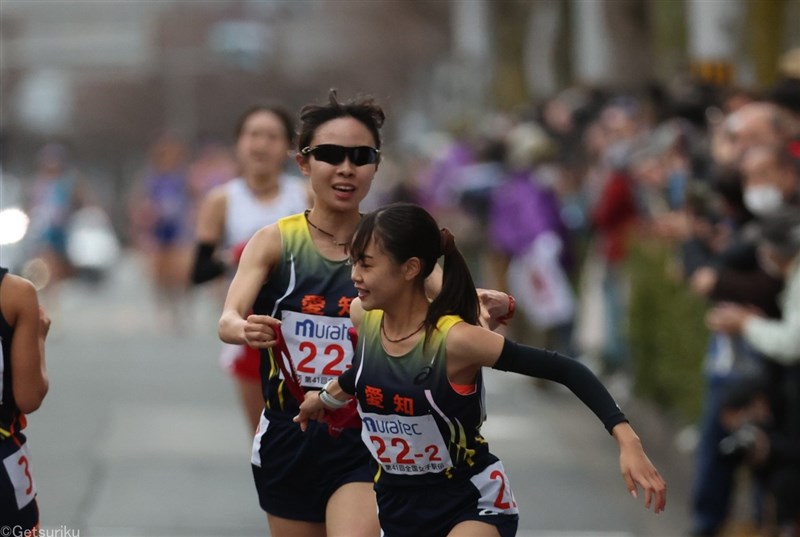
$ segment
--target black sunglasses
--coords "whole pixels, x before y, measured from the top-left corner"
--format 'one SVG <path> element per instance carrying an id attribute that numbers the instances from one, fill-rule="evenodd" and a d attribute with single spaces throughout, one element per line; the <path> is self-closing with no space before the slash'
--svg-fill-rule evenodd
<path id="1" fill-rule="evenodd" d="M 361 166 L 376 163 L 379 161 L 380 150 L 368 146 L 348 147 L 332 144 L 323 144 L 316 146 L 307 146 L 300 151 L 303 156 L 313 155 L 316 160 L 328 163 L 334 165 L 338 165 L 348 158 L 350 162 L 356 166 Z"/>

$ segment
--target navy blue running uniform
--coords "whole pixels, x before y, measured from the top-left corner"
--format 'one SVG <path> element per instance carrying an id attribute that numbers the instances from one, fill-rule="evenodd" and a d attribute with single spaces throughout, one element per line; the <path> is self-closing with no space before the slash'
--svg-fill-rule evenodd
<path id="1" fill-rule="evenodd" d="M 352 482 L 371 482 L 370 455 L 361 442 L 358 429 L 350 428 L 331 435 L 325 423 L 314 423 L 305 434 L 292 420 L 300 406 L 289 390 L 277 362 L 276 349 L 262 350 L 261 375 L 266 406 L 254 439 L 251 463 L 261 506 L 267 513 L 288 519 L 323 523 L 328 499 L 342 485 Z M 278 220 L 282 243 L 281 260 L 261 290 L 253 307 L 254 313 L 280 318 L 282 333 L 303 389 L 319 389 L 351 367 L 353 351 L 347 332 L 351 326 L 349 306 L 356 295 L 350 276 L 350 267 L 346 261 L 332 261 L 323 257 L 313 243 L 303 213 Z"/>
<path id="2" fill-rule="evenodd" d="M 473 520 L 495 525 L 503 537 L 515 534 L 518 522 L 518 507 L 501 461 L 489 452 L 489 448 L 480 431 L 485 415 L 483 381 L 479 372 L 475 386 L 453 386 L 447 378 L 446 341 L 450 328 L 463 320 L 456 316 L 442 316 L 427 340 L 421 338 L 413 349 L 403 356 L 391 356 L 382 348 L 380 327 L 383 311 L 367 311 L 359 328 L 359 342 L 354 363 L 357 395 L 362 423 L 362 438 L 377 464 L 375 480 L 380 522 L 386 537 L 414 536 L 418 537 L 447 535 L 457 523 Z"/>
<path id="3" fill-rule="evenodd" d="M 19 410 L 14 400 L 12 378 L 11 348 L 14 334 L 14 329 L 0 311 L 0 372 L 2 379 L 0 386 L 0 462 L 0 523 L 9 526 L 19 526 L 24 529 L 32 529 L 37 526 L 39 518 L 38 506 L 36 500 L 36 488 L 31 471 L 31 459 L 26 439 L 21 431 L 26 425 L 25 416 Z M 0 267 L 0 287 L 8 271 L 6 268 Z"/>

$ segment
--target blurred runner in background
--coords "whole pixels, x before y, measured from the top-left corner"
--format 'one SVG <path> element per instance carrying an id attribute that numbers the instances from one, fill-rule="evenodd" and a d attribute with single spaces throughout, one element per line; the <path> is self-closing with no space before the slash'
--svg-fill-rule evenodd
<path id="1" fill-rule="evenodd" d="M 191 223 L 192 207 L 187 182 L 186 148 L 182 140 L 172 135 L 164 135 L 155 142 L 151 148 L 149 165 L 139 181 L 132 199 L 131 215 L 133 240 L 138 249 L 147 256 L 150 266 L 159 315 L 159 327 L 164 326 L 173 331 L 181 331 L 181 314 L 186 298 L 186 291 L 191 260 L 191 246 L 192 230 Z"/>
<path id="2" fill-rule="evenodd" d="M 196 285 L 216 279 L 226 274 L 232 275 L 245 244 L 255 232 L 285 216 L 302 212 L 309 203 L 309 191 L 302 180 L 284 172 L 295 137 L 294 124 L 288 112 L 276 105 L 256 105 L 247 109 L 238 121 L 235 129 L 236 153 L 240 175 L 227 183 L 216 186 L 205 197 L 200 207 L 196 230 L 197 243 L 191 282 Z M 225 344 L 221 358 L 222 365 L 234 378 L 251 430 L 255 430 L 264 407 L 259 370 L 260 362 L 260 350 L 244 345 Z"/>

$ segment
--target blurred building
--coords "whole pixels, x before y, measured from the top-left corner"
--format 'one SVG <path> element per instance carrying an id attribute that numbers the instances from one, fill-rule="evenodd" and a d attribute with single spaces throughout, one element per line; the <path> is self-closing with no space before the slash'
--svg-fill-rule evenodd
<path id="1" fill-rule="evenodd" d="M 295 110 L 304 103 L 323 98 L 328 88 L 335 87 L 346 97 L 358 92 L 375 94 L 388 108 L 387 140 L 407 141 L 455 119 L 477 119 L 493 107 L 512 109 L 575 83 L 629 89 L 650 81 L 665 79 L 695 63 L 698 73 L 719 73 L 733 80 L 757 81 L 753 57 L 746 54 L 742 27 L 767 30 L 776 53 L 799 44 L 800 0 L 762 2 L 715 0 L 593 2 L 589 0 L 424 0 L 326 1 L 206 0 L 195 2 L 179 0 L 2 0 L 0 8 L 0 128 L 10 141 L 2 157 L 7 167 L 24 175 L 38 146 L 47 138 L 59 137 L 72 144 L 80 160 L 117 185 L 123 184 L 140 164 L 146 147 L 158 134 L 170 130 L 192 141 L 203 134 L 228 137 L 237 114 L 252 102 L 275 98 Z M 776 62 L 760 44 L 766 57 L 763 66 Z"/>
<path id="2" fill-rule="evenodd" d="M 204 135 L 229 136 L 238 113 L 255 101 L 278 100 L 295 110 L 306 102 L 325 98 L 328 88 L 336 86 L 345 97 L 357 92 L 376 94 L 389 108 L 404 109 L 412 87 L 450 53 L 449 3 L 431 1 L 417 2 L 412 10 L 403 1 L 371 2 L 281 2 L 210 0 L 199 2 L 163 0 L 157 2 L 123 1 L 28 1 L 4 0 L 0 5 L 1 128 L 11 139 L 4 159 L 14 167 L 23 168 L 41 141 L 54 136 L 68 140 L 82 157 L 119 175 L 136 163 L 151 140 L 166 129 L 191 139 Z"/>

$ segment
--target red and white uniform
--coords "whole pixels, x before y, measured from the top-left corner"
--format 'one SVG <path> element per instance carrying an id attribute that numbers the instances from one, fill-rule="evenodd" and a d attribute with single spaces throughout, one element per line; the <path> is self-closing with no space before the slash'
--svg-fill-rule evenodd
<path id="1" fill-rule="evenodd" d="M 244 246 L 256 231 L 275 222 L 283 217 L 302 212 L 308 207 L 308 197 L 305 182 L 300 178 L 284 174 L 280 179 L 280 189 L 278 195 L 267 203 L 257 199 L 243 178 L 236 178 L 226 183 L 227 195 L 224 236 L 224 247 L 236 253 L 237 260 Z M 247 346 L 224 344 L 220 359 L 222 367 L 234 376 L 256 380 L 260 380 L 259 369 L 260 358 L 258 350 Z"/>

